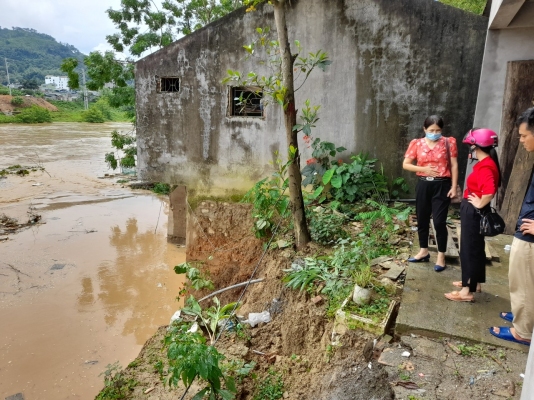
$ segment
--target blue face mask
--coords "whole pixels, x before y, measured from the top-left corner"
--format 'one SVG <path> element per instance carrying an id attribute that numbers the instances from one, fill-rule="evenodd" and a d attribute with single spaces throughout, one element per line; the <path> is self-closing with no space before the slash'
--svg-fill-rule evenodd
<path id="1" fill-rule="evenodd" d="M 436 141 L 440 139 L 442 136 L 442 134 L 440 133 L 426 133 L 426 138 L 427 138 L 432 141 Z"/>

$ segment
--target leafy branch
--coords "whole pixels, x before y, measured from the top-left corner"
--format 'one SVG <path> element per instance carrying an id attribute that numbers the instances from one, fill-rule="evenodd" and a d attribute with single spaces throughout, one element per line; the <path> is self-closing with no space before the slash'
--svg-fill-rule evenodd
<path id="1" fill-rule="evenodd" d="M 246 59 L 253 57 L 258 59 L 260 64 L 268 67 L 271 71 L 271 75 L 259 75 L 255 72 L 243 73 L 237 70 L 228 69 L 227 74 L 222 83 L 234 82 L 237 86 L 247 86 L 258 87 L 261 92 L 269 97 L 284 108 L 287 107 L 286 95 L 287 87 L 283 84 L 282 73 L 282 61 L 279 42 L 270 38 L 271 31 L 269 27 L 256 28 L 256 38 L 252 43 L 243 46 L 247 54 Z M 294 67 L 298 74 L 295 78 L 299 85 L 295 92 L 305 83 L 308 77 L 315 68 L 319 68 L 324 71 L 332 62 L 328 57 L 327 53 L 320 50 L 315 53 L 310 52 L 306 57 L 297 55 L 302 52 L 301 44 L 297 39 L 295 43 L 298 53 L 293 55 Z M 268 101 L 263 103 L 267 105 Z"/>

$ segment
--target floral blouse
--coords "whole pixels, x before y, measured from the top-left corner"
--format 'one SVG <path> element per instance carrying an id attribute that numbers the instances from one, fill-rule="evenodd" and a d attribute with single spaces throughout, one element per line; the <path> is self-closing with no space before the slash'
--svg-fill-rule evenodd
<path id="1" fill-rule="evenodd" d="M 439 177 L 451 177 L 451 171 L 450 171 L 446 145 L 446 137 L 441 137 L 437 142 L 433 149 L 430 149 L 427 144 L 425 138 L 415 139 L 411 141 L 404 157 L 408 159 L 417 160 L 417 166 L 428 166 L 437 167 Z M 456 141 L 455 137 L 448 137 L 450 154 L 451 158 L 457 157 L 458 153 Z M 416 175 L 421 176 L 425 176 L 424 172 L 417 172 Z"/>

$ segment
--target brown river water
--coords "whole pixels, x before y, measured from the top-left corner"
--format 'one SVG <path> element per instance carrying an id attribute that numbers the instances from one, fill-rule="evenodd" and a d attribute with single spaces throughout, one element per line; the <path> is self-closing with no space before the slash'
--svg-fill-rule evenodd
<path id="1" fill-rule="evenodd" d="M 98 179 L 109 172 L 103 160 L 105 153 L 111 151 L 110 134 L 113 129 L 128 131 L 129 124 L 110 123 L 106 124 L 55 123 L 43 125 L 0 125 L 0 169 L 13 165 L 42 165 L 46 172 L 38 171 L 24 177 L 10 175 L 7 179 L 0 179 L 0 213 L 26 222 L 29 208 L 42 216 L 42 223 L 10 236 L 8 241 L 0 241 L 0 399 L 22 392 L 27 400 L 93 399 L 103 385 L 102 371 L 117 360 L 124 367 L 136 357 L 144 343 L 160 325 L 167 324 L 178 305 L 175 299 L 182 284 L 181 278 L 173 272 L 173 267 L 185 260 L 185 250 L 166 242 L 168 210 L 167 198 L 144 191 L 133 191 L 116 183 L 119 177 Z"/>

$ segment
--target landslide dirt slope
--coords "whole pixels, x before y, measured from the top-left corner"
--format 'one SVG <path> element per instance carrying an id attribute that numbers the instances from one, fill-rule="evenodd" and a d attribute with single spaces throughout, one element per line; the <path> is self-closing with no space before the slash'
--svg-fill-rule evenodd
<path id="1" fill-rule="evenodd" d="M 495 347 L 467 345 L 456 342 L 450 347 L 445 339 L 433 340 L 413 336 L 397 338 L 390 344 L 385 344 L 385 361 L 367 361 L 365 356 L 372 347 L 375 336 L 363 330 L 347 330 L 340 337 L 340 346 L 331 347 L 334 321 L 325 317 L 325 303 L 311 301 L 316 294 L 287 289 L 282 281 L 283 269 L 288 269 L 295 258 L 324 255 L 330 249 L 311 243 L 302 251 L 297 252 L 290 248 L 270 250 L 259 265 L 256 276 L 265 279 L 262 283 L 251 285 L 247 291 L 238 314 L 246 317 L 251 312 L 270 311 L 272 321 L 247 329 L 239 335 L 232 333 L 224 335 L 215 347 L 229 359 L 256 363 L 254 370 L 237 385 L 237 400 L 265 400 L 257 397 L 258 387 L 268 379 L 270 371 L 282 374 L 284 385 L 283 399 L 296 400 L 368 400 L 415 399 L 520 398 L 520 372 L 524 371 L 525 355 L 515 351 L 503 351 Z M 217 290 L 248 279 L 262 253 L 262 243 L 251 234 L 250 206 L 241 204 L 202 202 L 190 220 L 187 254 L 189 260 L 201 260 L 209 272 Z M 166 400 L 181 398 L 185 388 L 170 389 L 163 384 L 160 376 L 154 367 L 159 360 L 165 364 L 166 356 L 162 343 L 167 327 L 162 327 L 145 345 L 138 358 L 125 369 L 123 378 L 135 380 L 137 384 L 124 398 L 133 399 Z M 222 303 L 236 301 L 242 289 L 224 293 Z M 201 389 L 198 380 L 185 397 L 190 400 Z M 403 356 L 404 352 L 410 352 L 410 359 Z M 195 293 L 197 299 L 206 293 Z M 207 300 L 202 306 L 210 306 Z"/>
<path id="2" fill-rule="evenodd" d="M 362 356 L 364 347 L 374 337 L 365 331 L 349 331 L 342 337 L 343 346 L 335 351 L 328 351 L 334 322 L 325 318 L 325 303 L 311 303 L 311 294 L 287 289 L 282 282 L 283 269 L 290 268 L 292 258 L 315 255 L 323 250 L 311 243 L 303 252 L 297 253 L 291 249 L 269 251 L 259 266 L 256 277 L 265 278 L 264 282 L 251 286 L 244 297 L 243 305 L 237 314 L 248 316 L 249 312 L 271 311 L 272 322 L 247 329 L 240 337 L 235 334 L 224 335 L 217 345 L 217 349 L 229 358 L 257 363 L 254 371 L 238 385 L 237 399 L 253 399 L 261 382 L 274 370 L 283 375 L 285 399 L 302 400 L 394 399 L 394 395 L 387 378 L 387 374 L 380 364 L 369 370 Z M 208 271 L 217 289 L 247 280 L 260 258 L 263 243 L 253 236 L 250 205 L 206 202 L 200 204 L 190 221 L 187 250 L 188 261 L 202 260 L 204 270 Z M 147 343 L 136 360 L 125 371 L 125 379 L 133 379 L 140 383 L 129 393 L 127 398 L 160 400 L 181 398 L 184 388 L 170 390 L 163 385 L 159 375 L 153 367 L 157 361 L 166 361 L 161 342 L 167 329 L 163 326 Z M 237 299 L 242 289 L 237 289 L 218 296 L 223 304 Z M 197 391 L 192 389 L 186 398 L 191 399 Z M 195 293 L 197 299 L 206 293 Z M 209 306 L 209 300 L 203 303 L 203 307 Z"/>
<path id="3" fill-rule="evenodd" d="M 16 107 L 11 104 L 11 100 L 12 100 L 14 96 L 6 95 L 0 95 L 0 112 L 9 114 L 13 112 L 16 108 L 25 107 L 29 107 L 33 105 L 37 105 L 38 106 L 46 109 L 50 111 L 58 111 L 57 107 L 51 104 L 45 100 L 41 98 L 33 97 L 29 97 L 23 96 L 24 103 L 21 107 Z"/>

